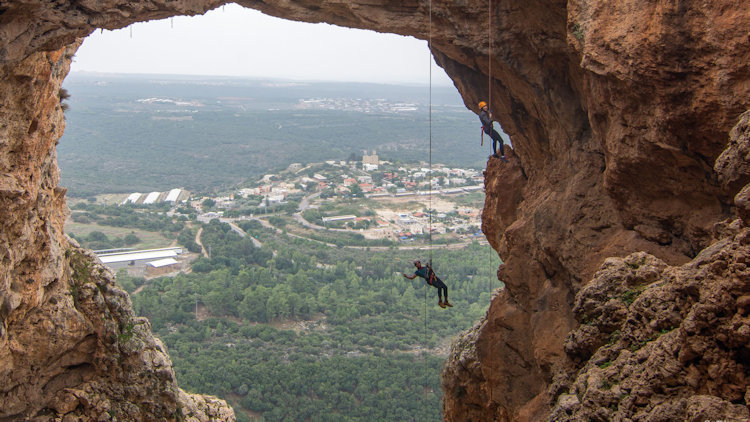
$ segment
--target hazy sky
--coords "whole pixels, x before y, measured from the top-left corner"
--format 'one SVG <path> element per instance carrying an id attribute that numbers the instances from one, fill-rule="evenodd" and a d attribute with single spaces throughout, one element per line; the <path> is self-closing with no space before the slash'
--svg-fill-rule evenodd
<path id="1" fill-rule="evenodd" d="M 257 77 L 270 77 L 303 80 L 325 80 L 394 83 L 429 84 L 428 63 L 432 63 L 432 79 L 434 85 L 453 85 L 444 71 L 435 65 L 429 54 L 427 42 L 410 37 L 345 28 L 324 24 L 313 24 L 288 21 L 268 16 L 254 10 L 232 4 L 207 12 L 204 16 L 187 17 L 183 16 L 157 21 L 138 23 L 117 31 L 97 31 L 89 36 L 75 55 L 72 70 L 120 73 L 141 73 L 219 75 Z"/>

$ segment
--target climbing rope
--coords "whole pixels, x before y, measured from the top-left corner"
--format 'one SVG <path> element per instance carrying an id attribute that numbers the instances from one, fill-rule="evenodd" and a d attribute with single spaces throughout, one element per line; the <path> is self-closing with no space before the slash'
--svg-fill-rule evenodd
<path id="1" fill-rule="evenodd" d="M 428 230 L 429 269 L 431 272 L 433 267 L 432 234 L 432 49 L 432 0 L 429 0 L 429 23 L 428 46 L 428 60 L 429 82 L 428 98 L 429 106 L 428 116 L 429 124 L 429 153 L 428 198 L 428 218 L 429 223 Z M 427 288 L 424 289 L 424 321 L 423 344 L 426 350 L 427 346 L 427 325 L 428 319 Z M 427 383 L 428 363 L 425 350 L 423 351 L 424 369 L 423 383 Z M 425 394 L 423 404 L 427 407 L 427 400 L 426 393 L 422 393 Z M 423 413 L 426 421 L 428 413 L 426 407 Z M 428 277 L 431 275 L 428 271 Z"/>
<path id="2" fill-rule="evenodd" d="M 492 110 L 492 38 L 492 0 L 488 0 L 488 98 L 489 110 Z M 489 303 L 491 303 L 493 277 L 493 273 L 496 273 L 493 264 L 493 250 L 491 245 L 488 241 L 488 245 L 490 250 L 490 269 L 491 269 L 489 281 L 489 295 L 490 293 Z"/>
<path id="3" fill-rule="evenodd" d="M 492 110 L 492 46 L 493 42 L 492 33 L 492 0 L 488 0 L 488 79 L 488 98 L 489 110 Z M 488 242 L 490 257 L 489 291 L 488 308 L 488 313 L 492 298 L 493 277 L 497 277 L 497 271 L 494 267 L 493 260 L 493 252 L 492 245 Z M 492 408 L 493 394 L 493 388 L 492 384 L 488 379 L 487 384 L 489 390 L 489 394 L 487 406 L 491 409 Z"/>
<path id="4" fill-rule="evenodd" d="M 488 45 L 489 49 L 488 56 L 488 100 L 489 110 L 492 110 L 492 88 L 491 84 L 492 78 L 492 0 L 488 0 Z"/>
<path id="5" fill-rule="evenodd" d="M 430 0 L 430 10 L 429 35 L 428 48 L 429 52 L 428 57 L 429 79 L 429 163 L 428 192 L 428 206 L 429 230 L 428 234 L 429 244 L 429 261 L 431 268 L 433 255 L 432 246 L 432 194 L 432 65 L 432 56 L 431 52 L 432 40 L 432 4 Z"/>

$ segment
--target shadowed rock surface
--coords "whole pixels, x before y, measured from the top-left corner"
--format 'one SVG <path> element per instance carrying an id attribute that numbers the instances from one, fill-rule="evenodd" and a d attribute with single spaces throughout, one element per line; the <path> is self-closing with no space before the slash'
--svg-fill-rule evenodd
<path id="1" fill-rule="evenodd" d="M 747 410 L 747 354 L 741 346 L 724 342 L 720 334 L 741 335 L 747 322 L 743 296 L 742 243 L 750 210 L 747 165 L 747 116 L 732 134 L 728 156 L 713 165 L 730 140 L 730 131 L 750 105 L 750 10 L 743 1 L 701 2 L 508 1 L 456 1 L 244 1 L 237 3 L 288 19 L 328 23 L 429 38 L 428 11 L 432 8 L 432 53 L 450 75 L 469 108 L 486 99 L 513 143 L 509 164 L 493 159 L 487 165 L 483 230 L 506 264 L 497 273 L 507 287 L 494 298 L 485 320 L 457 341 L 443 375 L 445 420 L 535 420 L 582 417 L 664 420 L 723 413 L 728 420 Z M 80 39 L 98 28 L 117 29 L 138 21 L 202 13 L 225 2 L 204 0 L 145 1 L 0 1 L 0 339 L 0 375 L 11 381 L 0 388 L 0 417 L 83 415 L 174 419 L 179 409 L 208 407 L 198 420 L 232 411 L 211 399 L 188 399 L 176 388 L 166 353 L 141 320 L 134 320 L 127 300 L 90 256 L 71 246 L 61 230 L 67 210 L 56 167 L 55 146 L 64 126 L 58 91 Z M 579 303 L 589 303 L 592 310 L 620 302 L 632 257 L 645 257 L 656 277 L 631 304 L 614 307 L 616 319 L 584 320 Z M 645 300 L 659 279 L 674 298 L 691 302 L 671 311 L 670 328 L 637 320 L 637 315 L 651 315 Z M 639 350 L 670 350 L 687 345 L 725 352 L 712 358 L 721 363 L 715 370 L 712 361 L 640 359 Z M 719 260 L 735 266 L 712 274 L 714 282 L 693 280 Z M 643 403 L 642 377 L 666 378 L 652 384 L 655 392 Z M 709 332 L 697 327 L 714 320 L 695 311 L 705 305 L 718 315 Z M 716 381 L 729 367 L 738 375 L 722 384 Z M 630 397 L 614 395 L 616 380 L 620 391 L 630 388 Z M 107 307 L 105 322 L 91 316 Z M 618 326 L 623 337 L 608 344 Z M 613 362 L 601 369 L 601 355 Z M 664 375 L 663 363 L 677 365 Z M 118 402 L 144 403 L 136 409 Z M 142 386 L 131 385 L 142 376 Z"/>

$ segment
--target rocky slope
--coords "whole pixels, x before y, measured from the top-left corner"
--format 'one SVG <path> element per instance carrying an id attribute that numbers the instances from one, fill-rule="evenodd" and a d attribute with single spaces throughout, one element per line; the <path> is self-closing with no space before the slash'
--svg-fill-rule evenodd
<path id="1" fill-rule="evenodd" d="M 224 401 L 185 393 L 178 388 L 170 360 L 162 343 L 152 335 L 148 321 L 134 316 L 129 296 L 115 284 L 113 275 L 99 264 L 94 256 L 80 249 L 63 235 L 63 223 L 67 214 L 64 189 L 58 187 L 59 176 L 55 158 L 55 145 L 64 127 L 60 98 L 60 87 L 77 44 L 53 50 L 35 52 L 6 71 L 0 79 L 0 245 L 0 380 L 0 420 L 234 420 L 234 414 Z"/>
<path id="2" fill-rule="evenodd" d="M 747 149 L 741 124 L 730 142 L 738 147 L 713 168 L 741 114 L 750 107 L 750 11 L 741 0 L 714 2 L 547 0 L 516 1 L 339 0 L 241 1 L 237 3 L 288 19 L 331 23 L 432 39 L 432 52 L 454 81 L 470 109 L 481 99 L 488 101 L 514 145 L 510 164 L 490 160 L 486 172 L 487 197 L 482 229 L 505 262 L 497 274 L 507 287 L 493 300 L 486 318 L 457 343 L 444 373 L 445 420 L 539 420 L 553 418 L 683 419 L 679 415 L 708 415 L 715 408 L 726 407 L 725 419 L 738 416 L 747 405 L 747 351 L 721 338 L 744 334 L 746 314 L 741 279 L 743 222 L 731 223 L 716 231 L 713 225 L 737 214 L 748 220 Z M 162 419 L 187 405 L 164 369 L 147 377 L 150 362 L 169 367 L 160 347 L 103 271 L 81 272 L 75 268 L 97 268 L 92 259 L 68 244 L 61 231 L 66 209 L 63 190 L 58 187 L 54 145 L 64 126 L 57 93 L 79 38 L 98 28 L 122 28 L 134 22 L 183 14 L 199 14 L 224 2 L 208 0 L 140 1 L 0 1 L 0 226 L 0 372 L 13 381 L 0 388 L 0 416 L 95 412 L 110 406 L 106 414 Z M 669 327 L 653 316 L 666 305 L 650 298 L 662 294 L 685 300 L 670 311 Z M 665 356 L 678 347 L 698 347 L 717 356 L 705 358 Z M 643 289 L 631 304 L 621 297 L 633 288 Z M 144 403 L 137 409 L 116 403 L 119 393 L 131 403 Z M 101 322 L 91 313 L 103 304 L 109 307 Z M 722 374 L 732 372 L 746 375 L 719 382 Z M 143 374 L 143 388 L 131 386 L 139 373 Z M 652 351 L 665 358 L 641 358 Z M 671 364 L 669 376 L 659 366 Z"/>
<path id="3" fill-rule="evenodd" d="M 579 324 L 566 338 L 564 348 L 572 364 L 567 371 L 561 371 L 550 389 L 551 395 L 557 399 L 549 420 L 649 420 L 660 421 L 683 420 L 712 420 L 745 421 L 750 415 L 747 404 L 750 397 L 750 233 L 750 183 L 733 198 L 739 218 L 714 224 L 713 231 L 716 241 L 685 265 L 674 267 L 645 252 L 634 253 L 624 258 L 608 258 L 589 282 L 576 295 L 573 311 Z M 742 180 L 749 181 L 750 111 L 744 114 L 732 133 L 732 139 L 716 163 L 716 172 L 725 187 Z"/>

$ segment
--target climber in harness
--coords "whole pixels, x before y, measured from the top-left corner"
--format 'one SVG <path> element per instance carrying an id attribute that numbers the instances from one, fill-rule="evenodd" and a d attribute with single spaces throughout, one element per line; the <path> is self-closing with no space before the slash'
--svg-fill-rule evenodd
<path id="1" fill-rule="evenodd" d="M 428 284 L 438 289 L 438 296 L 439 300 L 438 304 L 441 308 L 452 307 L 454 306 L 448 302 L 448 293 L 447 286 L 436 276 L 429 263 L 424 268 L 421 264 L 421 261 L 415 259 L 414 264 L 417 269 L 413 275 L 409 275 L 402 273 L 403 276 L 411 280 L 418 276 L 424 278 Z M 443 302 L 443 295 L 445 299 Z"/>
<path id="2" fill-rule="evenodd" d="M 504 162 L 508 162 L 504 153 L 504 143 L 502 138 L 498 132 L 494 129 L 493 125 L 492 114 L 489 110 L 486 102 L 482 101 L 478 104 L 480 109 L 479 116 L 482 126 L 483 133 L 488 134 L 492 140 L 492 147 L 493 153 L 492 157 L 499 158 Z M 500 147 L 500 153 L 498 156 L 497 144 L 499 143 Z"/>

